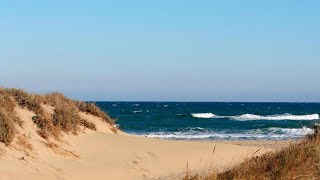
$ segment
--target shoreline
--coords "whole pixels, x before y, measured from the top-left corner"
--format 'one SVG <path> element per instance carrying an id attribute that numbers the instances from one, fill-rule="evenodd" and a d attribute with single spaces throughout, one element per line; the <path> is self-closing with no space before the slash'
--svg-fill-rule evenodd
<path id="1" fill-rule="evenodd" d="M 290 145 L 291 144 L 299 142 L 302 139 L 297 139 L 295 140 L 223 140 L 224 143 L 237 145 L 242 146 L 253 146 L 265 148 L 269 148 L 277 150 Z"/>

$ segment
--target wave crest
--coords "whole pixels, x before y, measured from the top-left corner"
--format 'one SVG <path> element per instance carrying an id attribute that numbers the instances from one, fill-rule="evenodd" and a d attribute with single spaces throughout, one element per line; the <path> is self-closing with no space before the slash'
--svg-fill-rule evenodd
<path id="1" fill-rule="evenodd" d="M 143 134 L 144 136 L 153 138 L 170 139 L 174 139 L 197 140 L 201 139 L 222 140 L 276 140 L 291 139 L 300 138 L 306 135 L 314 132 L 313 130 L 307 127 L 297 128 L 289 128 L 271 127 L 271 128 L 251 130 L 246 131 L 237 133 L 235 133 L 220 131 L 197 132 L 193 130 L 192 131 L 178 132 L 158 132 Z"/>
<path id="2" fill-rule="evenodd" d="M 315 120 L 319 119 L 319 115 L 318 114 L 302 115 L 295 115 L 289 114 L 277 115 L 263 116 L 251 114 L 245 114 L 243 115 L 231 117 L 231 119 L 243 121 L 254 120 Z"/>
<path id="3" fill-rule="evenodd" d="M 218 116 L 214 114 L 210 113 L 192 113 L 191 115 L 196 118 L 218 118 Z"/>
<path id="4" fill-rule="evenodd" d="M 219 116 L 212 113 L 192 113 L 191 115 L 196 118 L 227 118 L 233 120 L 243 121 L 258 120 L 316 120 L 320 119 L 319 114 L 300 115 L 285 114 L 277 115 L 269 115 L 265 116 L 252 114 L 246 114 L 234 116 Z"/>

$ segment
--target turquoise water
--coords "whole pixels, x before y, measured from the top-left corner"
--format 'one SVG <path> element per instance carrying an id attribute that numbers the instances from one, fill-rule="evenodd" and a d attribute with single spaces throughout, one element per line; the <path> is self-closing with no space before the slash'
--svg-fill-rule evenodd
<path id="1" fill-rule="evenodd" d="M 120 128 L 126 132 L 150 137 L 154 137 L 168 139 L 191 139 L 198 140 L 202 139 L 211 140 L 255 140 L 266 139 L 270 140 L 291 139 L 296 139 L 312 132 L 312 127 L 315 123 L 319 123 L 320 103 L 234 103 L 184 102 L 97 102 L 98 105 L 112 117 L 116 119 Z"/>

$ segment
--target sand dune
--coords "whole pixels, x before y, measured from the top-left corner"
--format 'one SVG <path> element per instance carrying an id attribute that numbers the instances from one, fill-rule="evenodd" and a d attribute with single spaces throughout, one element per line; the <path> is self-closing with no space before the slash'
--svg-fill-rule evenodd
<path id="1" fill-rule="evenodd" d="M 97 126 L 97 131 L 82 128 L 82 131 L 77 135 L 72 135 L 64 134 L 60 141 L 53 140 L 49 143 L 36 133 L 37 127 L 32 121 L 32 117 L 36 114 L 28 110 L 16 107 L 16 111 L 20 119 L 24 121 L 22 128 L 17 127 L 19 134 L 9 147 L 1 144 L 1 148 L 0 179 L 32 179 L 36 180 L 49 179 L 128 179 L 154 179 L 179 178 L 186 172 L 187 166 L 193 170 L 217 169 L 220 170 L 240 162 L 246 157 L 250 157 L 259 149 L 257 155 L 272 150 L 267 148 L 260 149 L 259 146 L 241 145 L 219 142 L 174 141 L 148 138 L 130 135 L 120 131 L 116 134 L 111 130 L 111 126 L 103 121 L 99 118 L 85 113 L 80 113 L 80 116 L 88 121 L 92 122 Z M 43 107 L 48 113 L 52 113 L 53 107 L 47 106 Z"/>

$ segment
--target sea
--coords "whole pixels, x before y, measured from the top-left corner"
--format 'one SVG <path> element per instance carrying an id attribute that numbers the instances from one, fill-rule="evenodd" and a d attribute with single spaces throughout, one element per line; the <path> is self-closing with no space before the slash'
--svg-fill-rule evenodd
<path id="1" fill-rule="evenodd" d="M 315 124 L 320 123 L 319 115 L 320 113 L 320 103 L 252 103 L 230 102 L 97 102 L 95 103 L 116 120 L 116 124 L 124 131 L 128 133 L 154 138 L 188 140 L 279 140 L 298 139 L 308 134 L 314 133 L 312 128 Z"/>

